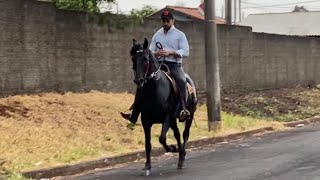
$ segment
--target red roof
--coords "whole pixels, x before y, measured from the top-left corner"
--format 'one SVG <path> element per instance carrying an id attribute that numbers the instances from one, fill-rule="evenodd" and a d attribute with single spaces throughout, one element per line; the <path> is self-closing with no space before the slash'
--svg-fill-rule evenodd
<path id="1" fill-rule="evenodd" d="M 202 4 L 198 7 L 200 8 L 181 7 L 182 6 L 166 6 L 166 9 L 171 9 L 178 12 L 182 13 L 196 19 L 203 20 L 204 20 L 204 15 L 200 12 L 199 8 L 203 9 Z M 217 17 L 216 18 L 216 23 L 219 24 L 225 24 L 225 20 L 223 18 Z"/>

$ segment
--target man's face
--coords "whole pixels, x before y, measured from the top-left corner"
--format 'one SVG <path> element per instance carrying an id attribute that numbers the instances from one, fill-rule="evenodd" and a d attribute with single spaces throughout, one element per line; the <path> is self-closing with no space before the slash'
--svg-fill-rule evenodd
<path id="1" fill-rule="evenodd" d="M 174 20 L 172 19 L 165 18 L 163 19 L 162 20 L 162 24 L 163 28 L 167 31 L 170 29 L 174 22 Z"/>

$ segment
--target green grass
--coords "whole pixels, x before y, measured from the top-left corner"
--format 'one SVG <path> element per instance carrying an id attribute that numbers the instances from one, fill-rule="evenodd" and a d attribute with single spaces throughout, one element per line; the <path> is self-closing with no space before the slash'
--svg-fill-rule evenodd
<path id="1" fill-rule="evenodd" d="M 94 148 L 88 147 L 80 147 L 76 148 L 68 150 L 64 150 L 60 153 L 56 154 L 54 157 L 57 161 L 65 163 L 70 163 L 76 161 L 85 157 L 93 157 L 98 155 L 99 154 L 99 150 Z"/>
<path id="2" fill-rule="evenodd" d="M 14 173 L 7 173 L 9 174 L 5 176 L 6 180 L 32 180 L 25 177 L 20 174 Z M 1 176 L 0 178 L 1 180 Z"/>

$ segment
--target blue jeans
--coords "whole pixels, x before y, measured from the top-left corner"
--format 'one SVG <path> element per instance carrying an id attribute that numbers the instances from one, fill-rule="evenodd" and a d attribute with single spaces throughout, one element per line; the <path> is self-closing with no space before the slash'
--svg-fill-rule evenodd
<path id="1" fill-rule="evenodd" d="M 168 66 L 172 76 L 176 82 L 177 83 L 180 94 L 180 99 L 182 104 L 181 104 L 184 109 L 186 108 L 186 103 L 187 93 L 186 89 L 187 87 L 187 83 L 185 75 L 185 73 L 182 68 L 181 63 L 172 62 L 164 61 L 163 63 L 167 65 Z"/>

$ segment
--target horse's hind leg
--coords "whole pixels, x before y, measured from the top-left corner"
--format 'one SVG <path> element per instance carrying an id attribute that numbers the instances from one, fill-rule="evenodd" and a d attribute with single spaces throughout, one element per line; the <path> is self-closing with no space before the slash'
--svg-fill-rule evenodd
<path id="1" fill-rule="evenodd" d="M 150 158 L 151 152 L 151 147 L 152 149 L 151 142 L 151 127 L 149 126 L 145 126 L 144 124 L 145 140 L 145 145 L 146 157 L 146 161 L 144 170 L 148 171 L 146 173 L 147 177 L 150 173 L 151 165 L 151 156 Z"/>
<path id="2" fill-rule="evenodd" d="M 171 127 L 174 133 L 175 138 L 176 138 L 179 151 L 179 156 L 178 169 L 182 169 L 184 167 L 185 155 L 185 151 L 182 145 L 181 144 L 181 139 L 179 130 L 177 126 L 177 123 L 174 118 L 172 121 L 172 123 Z"/>
<path id="3" fill-rule="evenodd" d="M 186 149 L 187 143 L 189 139 L 190 129 L 192 124 L 192 120 L 188 120 L 187 122 L 186 120 L 185 127 L 183 134 L 183 142 L 184 140 L 182 147 L 184 152 L 183 152 L 185 157 L 186 153 Z"/>
<path id="4" fill-rule="evenodd" d="M 161 134 L 159 138 L 159 142 L 162 144 L 166 151 L 167 152 L 177 152 L 177 150 L 175 146 L 168 146 L 166 140 L 166 135 L 170 127 L 170 123 L 168 117 L 164 122 L 162 126 Z"/>
<path id="5" fill-rule="evenodd" d="M 183 145 L 184 155 L 186 155 L 186 151 L 185 151 L 187 144 L 187 143 L 189 139 L 190 129 L 192 124 L 193 118 L 194 120 L 194 115 L 196 108 L 197 102 L 195 93 L 190 96 L 189 97 L 189 101 L 190 99 L 188 106 L 190 108 L 188 108 L 191 113 L 191 118 L 185 122 L 185 128 L 183 134 L 183 142 L 184 140 L 182 147 Z"/>

